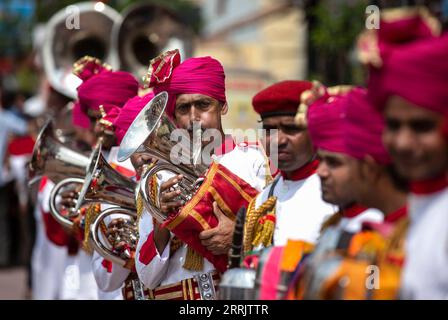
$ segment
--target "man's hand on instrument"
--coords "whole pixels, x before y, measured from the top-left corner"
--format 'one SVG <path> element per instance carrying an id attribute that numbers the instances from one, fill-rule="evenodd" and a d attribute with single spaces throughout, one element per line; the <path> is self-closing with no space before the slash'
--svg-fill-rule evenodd
<path id="1" fill-rule="evenodd" d="M 235 225 L 235 222 L 226 216 L 218 206 L 216 202 L 213 202 L 214 213 L 218 219 L 218 223 L 217 227 L 207 230 L 202 231 L 199 235 L 202 244 L 211 252 L 215 255 L 228 254 L 231 246 L 233 233 Z"/>
<path id="2" fill-rule="evenodd" d="M 160 197 L 159 202 L 162 213 L 167 214 L 171 212 L 176 210 L 184 204 L 182 200 L 178 200 L 178 198 L 181 193 L 179 189 L 175 187 L 183 178 L 183 175 L 178 175 L 171 178 L 165 182 L 161 184 L 160 191 Z"/>
<path id="3" fill-rule="evenodd" d="M 69 210 L 70 208 L 74 208 L 78 199 L 80 190 L 82 186 L 77 185 L 70 188 L 70 189 L 60 193 L 61 198 L 60 203 L 60 204 L 64 210 L 65 209 Z"/>

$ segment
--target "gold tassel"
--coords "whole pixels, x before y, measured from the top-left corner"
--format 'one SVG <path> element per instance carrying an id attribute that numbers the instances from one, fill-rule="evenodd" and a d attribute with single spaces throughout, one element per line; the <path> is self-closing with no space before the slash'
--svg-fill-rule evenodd
<path id="1" fill-rule="evenodd" d="M 94 204 L 90 205 L 86 211 L 85 217 L 84 232 L 84 238 L 82 246 L 85 251 L 90 254 L 93 254 L 93 249 L 90 245 L 89 240 L 90 230 L 90 226 L 94 220 L 96 216 L 100 213 L 100 206 L 99 202 Z"/>
<path id="2" fill-rule="evenodd" d="M 255 205 L 256 197 L 251 201 L 248 206 L 244 234 L 244 252 L 246 253 L 252 250 L 254 245 L 253 244 L 255 237 L 256 239 L 260 228 L 258 226 L 262 217 L 269 212 L 273 211 L 275 207 L 276 202 L 277 198 L 275 196 L 271 196 L 257 209 L 255 209 Z M 266 232 L 270 231 L 267 228 Z"/>
<path id="3" fill-rule="evenodd" d="M 136 204 L 137 221 L 137 225 L 139 225 L 139 224 L 144 208 L 143 200 L 141 194 L 139 193 L 137 197 Z"/>
<path id="4" fill-rule="evenodd" d="M 259 220 L 256 230 L 256 234 L 255 238 L 252 243 L 253 247 L 258 247 L 256 246 L 263 245 L 264 247 L 268 247 L 272 245 L 273 236 L 275 227 L 276 217 L 275 212 L 275 208 L 263 216 Z"/>
<path id="5" fill-rule="evenodd" d="M 199 271 L 203 270 L 204 261 L 202 256 L 189 246 L 188 246 L 184 264 L 183 263 L 183 268 L 188 270 L 195 271 Z"/>
<path id="6" fill-rule="evenodd" d="M 171 239 L 170 244 L 170 256 L 172 256 L 183 244 L 183 243 L 180 239 L 175 236 Z"/>
<path id="7" fill-rule="evenodd" d="M 320 235 L 327 229 L 332 226 L 336 226 L 340 222 L 343 217 L 343 215 L 342 210 L 341 210 L 337 212 L 328 217 L 322 224 L 320 231 Z"/>

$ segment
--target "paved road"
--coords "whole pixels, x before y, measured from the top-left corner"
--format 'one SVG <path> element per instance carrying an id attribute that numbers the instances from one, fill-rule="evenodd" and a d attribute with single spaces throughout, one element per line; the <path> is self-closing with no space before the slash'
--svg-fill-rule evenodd
<path id="1" fill-rule="evenodd" d="M 0 269 L 0 300 L 25 299 L 26 287 L 26 272 L 25 268 L 9 268 L 7 269 Z"/>

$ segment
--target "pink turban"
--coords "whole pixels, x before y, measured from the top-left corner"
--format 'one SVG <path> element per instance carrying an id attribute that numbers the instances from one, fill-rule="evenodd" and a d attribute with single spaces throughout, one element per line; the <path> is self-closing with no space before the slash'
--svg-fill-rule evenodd
<path id="1" fill-rule="evenodd" d="M 391 21 L 386 21 L 382 14 L 381 27 L 371 41 L 361 41 L 361 57 L 368 57 L 364 62 L 371 64 L 369 80 L 369 98 L 379 110 L 383 110 L 389 97 L 396 95 L 418 106 L 440 113 L 445 113 L 447 109 L 448 93 L 448 35 L 438 36 L 440 32 L 440 27 L 435 19 L 430 17 L 427 11 L 415 10 L 409 10 L 399 18 Z"/>
<path id="2" fill-rule="evenodd" d="M 101 64 L 100 60 L 90 57 L 84 57 L 74 64 L 73 73 L 79 77 L 83 82 L 78 88 L 78 100 L 75 107 L 77 110 L 75 120 L 75 111 L 73 122 L 86 124 L 88 120 L 87 113 L 88 109 L 98 110 L 100 105 L 110 104 L 120 107 L 129 99 L 137 94 L 138 90 L 138 82 L 131 74 L 123 71 L 111 71 L 108 66 Z"/>
<path id="3" fill-rule="evenodd" d="M 167 106 L 167 113 L 170 117 L 174 118 L 175 104 L 177 95 L 184 94 L 202 94 L 213 98 L 223 103 L 226 103 L 225 88 L 225 76 L 223 67 L 220 62 L 210 56 L 186 59 L 183 63 L 180 63 L 180 55 L 178 50 L 168 51 L 152 60 L 145 81 L 148 87 L 152 87 L 155 94 L 165 91 L 169 93 L 169 98 Z"/>
<path id="4" fill-rule="evenodd" d="M 332 152 L 346 153 L 346 150 L 344 138 L 344 131 L 346 130 L 344 122 L 345 120 L 345 101 L 347 100 L 346 96 L 339 95 L 332 97 L 326 95 L 310 105 L 307 111 L 307 121 L 308 129 L 313 145 L 317 149 L 321 149 Z"/>
<path id="5" fill-rule="evenodd" d="M 119 144 L 120 144 L 125 134 L 132 123 L 141 110 L 151 101 L 155 94 L 151 92 L 142 97 L 136 96 L 128 100 L 122 108 L 117 107 L 112 105 L 104 105 L 104 110 L 105 114 L 100 121 L 104 124 L 111 126 L 113 126 L 115 135 Z"/>
<path id="6" fill-rule="evenodd" d="M 132 123 L 141 110 L 151 101 L 155 94 L 151 92 L 142 97 L 137 96 L 129 100 L 123 107 L 116 118 L 113 122 L 116 137 L 119 145 L 120 144 L 125 134 Z"/>
<path id="7" fill-rule="evenodd" d="M 391 160 L 382 142 L 382 134 L 384 127 L 384 121 L 382 116 L 369 102 L 367 98 L 367 93 L 365 89 L 357 88 L 347 94 L 345 99 L 346 103 L 346 122 L 344 138 L 347 150 L 346 153 L 354 158 L 362 160 L 368 155 L 372 157 L 377 163 L 384 165 L 389 164 Z"/>

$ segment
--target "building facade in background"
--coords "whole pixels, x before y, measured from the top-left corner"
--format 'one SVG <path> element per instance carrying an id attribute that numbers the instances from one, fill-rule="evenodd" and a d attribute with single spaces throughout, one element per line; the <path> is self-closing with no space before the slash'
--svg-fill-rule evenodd
<path id="1" fill-rule="evenodd" d="M 229 113 L 224 119 L 225 128 L 253 128 L 257 126 L 258 117 L 253 111 L 251 105 L 251 99 L 255 93 L 274 82 L 289 79 L 305 79 L 307 74 L 307 58 L 306 37 L 307 29 L 303 10 L 293 4 L 293 1 L 245 0 L 204 0 L 195 2 L 201 6 L 204 24 L 202 34 L 195 46 L 194 56 L 210 55 L 221 61 L 226 72 L 227 95 L 230 107 Z"/>

